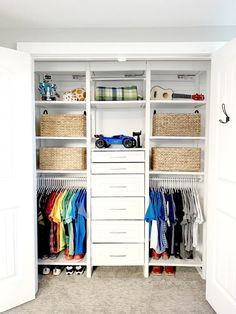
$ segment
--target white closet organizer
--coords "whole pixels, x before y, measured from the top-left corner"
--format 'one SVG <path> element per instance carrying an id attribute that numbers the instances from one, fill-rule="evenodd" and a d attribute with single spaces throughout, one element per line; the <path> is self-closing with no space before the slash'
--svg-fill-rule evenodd
<path id="1" fill-rule="evenodd" d="M 87 277 L 91 276 L 93 266 L 108 265 L 140 265 L 144 267 L 144 276 L 148 278 L 150 265 L 167 265 L 197 267 L 201 275 L 205 278 L 205 257 L 206 249 L 205 222 L 201 227 L 199 232 L 200 246 L 199 251 L 194 253 L 193 260 L 181 260 L 173 258 L 166 261 L 161 260 L 155 261 L 149 257 L 149 247 L 148 226 L 144 221 L 144 217 L 149 201 L 149 179 L 153 177 L 160 178 L 164 175 L 176 176 L 199 177 L 198 189 L 203 210 L 205 210 L 205 173 L 207 156 L 208 124 L 209 61 L 155 61 L 99 62 L 35 61 L 35 88 L 36 136 L 37 150 L 41 147 L 87 147 L 87 170 L 37 170 L 38 176 L 62 175 L 87 176 L 87 193 L 88 197 L 87 206 L 87 251 L 86 258 L 80 264 L 87 265 Z M 154 171 L 150 168 L 150 155 L 152 147 L 200 147 L 202 152 L 201 159 L 201 168 L 199 172 L 186 172 Z M 176 113 L 192 113 L 197 109 L 201 115 L 201 133 L 199 137 L 172 136 L 152 136 L 152 121 L 153 111 Z M 87 132 L 85 137 L 40 137 L 38 130 L 38 124 L 40 116 L 45 109 L 50 113 L 82 113 L 86 111 Z M 44 74 L 51 74 L 53 81 L 57 84 L 59 94 L 76 87 L 85 87 L 87 95 L 86 102 L 68 102 L 61 99 L 52 102 L 41 101 L 37 88 Z M 132 136 L 132 132 L 142 130 L 141 142 L 142 148 L 126 149 L 122 146 L 112 146 L 106 149 L 96 149 L 94 134 L 103 134 L 108 137 L 117 134 L 123 134 Z M 97 86 L 116 87 L 133 86 L 137 86 L 138 93 L 143 99 L 134 101 L 96 101 L 94 95 Z M 198 101 L 183 99 L 158 101 L 150 99 L 150 90 L 155 85 L 173 89 L 175 93 L 193 94 L 200 93 L 205 95 L 205 101 Z M 53 264 L 68 264 L 61 256 Z M 40 259 L 39 264 L 48 264 Z"/>

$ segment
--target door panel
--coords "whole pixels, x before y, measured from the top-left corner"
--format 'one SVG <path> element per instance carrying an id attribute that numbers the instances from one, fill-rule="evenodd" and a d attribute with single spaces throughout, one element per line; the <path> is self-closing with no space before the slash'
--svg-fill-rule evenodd
<path id="1" fill-rule="evenodd" d="M 207 276 L 206 295 L 207 299 L 217 313 L 222 314 L 231 314 L 236 313 L 236 248 L 235 244 L 236 232 L 236 207 L 235 203 L 236 187 L 236 108 L 235 104 L 236 68 L 236 39 L 221 49 L 213 55 L 212 64 L 211 92 L 210 125 L 210 139 L 209 143 L 210 147 L 209 170 L 208 216 L 207 241 Z M 230 117 L 230 121 L 226 124 L 219 123 L 219 119 L 226 120 L 226 118 L 221 107 L 224 102 L 227 112 Z"/>
<path id="2" fill-rule="evenodd" d="M 4 48 L 0 48 L 0 102 L 1 106 L 0 123 L 0 141 L 1 145 L 0 164 L 0 189 L 1 193 L 0 210 L 0 245 L 1 249 L 0 268 L 0 293 L 1 297 L 0 308 L 0 312 L 21 304 L 34 298 L 36 289 L 36 260 L 35 247 L 36 239 L 35 235 L 36 217 L 34 194 L 34 148 L 33 137 L 34 139 L 33 122 L 34 114 L 32 96 L 32 61 L 29 55 L 27 54 Z"/>

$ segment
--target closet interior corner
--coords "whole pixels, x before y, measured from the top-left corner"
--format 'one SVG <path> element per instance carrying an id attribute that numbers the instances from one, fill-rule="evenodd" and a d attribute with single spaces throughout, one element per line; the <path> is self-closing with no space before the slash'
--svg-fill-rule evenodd
<path id="1" fill-rule="evenodd" d="M 206 222 L 207 216 L 205 191 L 207 178 L 208 130 L 209 61 L 160 60 L 156 61 L 35 61 L 35 126 L 38 228 L 38 250 L 40 267 L 86 266 L 87 278 L 91 277 L 94 266 L 143 266 L 144 276 L 148 278 L 151 266 L 196 267 L 202 277 L 205 278 L 206 250 Z M 49 83 L 50 95 L 43 95 L 42 83 Z"/>

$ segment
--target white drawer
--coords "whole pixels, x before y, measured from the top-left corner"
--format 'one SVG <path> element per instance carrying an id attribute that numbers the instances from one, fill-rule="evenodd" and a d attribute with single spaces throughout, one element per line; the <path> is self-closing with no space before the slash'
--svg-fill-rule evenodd
<path id="1" fill-rule="evenodd" d="M 113 174 L 120 173 L 144 173 L 144 163 L 92 163 L 92 173 L 95 174 L 104 174 L 115 173 Z"/>
<path id="2" fill-rule="evenodd" d="M 103 265 L 108 266 L 136 265 L 144 265 L 144 244 L 92 244 L 92 265 L 99 266 Z"/>
<path id="3" fill-rule="evenodd" d="M 92 152 L 92 162 L 144 162 L 144 151 L 128 151 L 124 150 L 120 151 L 111 151 L 107 150 L 109 151 L 104 151 L 98 152 L 100 151 Z"/>
<path id="4" fill-rule="evenodd" d="M 123 197 L 115 197 L 111 198 L 109 197 L 107 198 L 92 198 L 92 219 L 144 219 L 144 197 L 131 197 L 127 198 Z"/>
<path id="5" fill-rule="evenodd" d="M 144 242 L 144 221 L 92 221 L 92 242 L 108 243 L 127 242 Z"/>
<path id="6" fill-rule="evenodd" d="M 137 175 L 92 175 L 92 197 L 107 196 L 144 196 L 144 175 L 139 174 Z"/>

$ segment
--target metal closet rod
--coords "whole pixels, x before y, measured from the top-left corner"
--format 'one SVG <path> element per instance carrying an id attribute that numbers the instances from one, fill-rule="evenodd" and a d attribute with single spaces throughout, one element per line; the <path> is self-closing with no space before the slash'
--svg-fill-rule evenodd
<path id="1" fill-rule="evenodd" d="M 180 177 L 153 177 L 148 180 L 153 181 L 174 181 L 191 182 L 203 182 L 203 178 L 201 177 L 193 177 L 184 176 Z"/>

